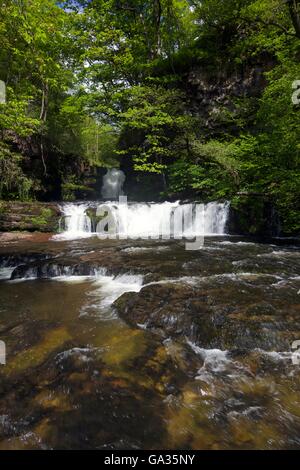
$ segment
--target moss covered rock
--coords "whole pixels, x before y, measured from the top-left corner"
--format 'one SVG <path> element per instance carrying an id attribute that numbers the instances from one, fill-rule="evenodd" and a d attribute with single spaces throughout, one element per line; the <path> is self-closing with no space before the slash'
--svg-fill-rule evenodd
<path id="1" fill-rule="evenodd" d="M 59 226 L 60 210 L 57 204 L 53 203 L 25 202 L 10 202 L 0 201 L 0 232 L 22 231 L 56 232 Z"/>

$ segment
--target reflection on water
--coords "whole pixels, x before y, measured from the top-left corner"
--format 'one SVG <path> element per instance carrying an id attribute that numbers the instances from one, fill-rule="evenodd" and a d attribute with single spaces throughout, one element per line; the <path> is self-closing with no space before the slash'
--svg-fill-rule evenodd
<path id="1" fill-rule="evenodd" d="M 136 448 L 209 449 L 275 449 L 300 447 L 300 388 L 299 367 L 292 364 L 290 350 L 281 351 L 279 346 L 290 342 L 298 333 L 300 256 L 296 249 L 219 239 L 210 241 L 199 254 L 186 252 L 176 243 L 136 243 L 134 247 L 114 244 L 112 254 L 96 241 L 89 240 L 71 244 L 54 242 L 37 246 L 23 244 L 3 249 L 0 289 L 0 338 L 7 343 L 7 366 L 0 366 L 0 449 L 73 448 L 132 449 Z M 171 323 L 180 312 L 202 312 L 203 298 L 218 322 L 217 331 L 225 344 L 231 345 L 235 338 L 226 329 L 227 318 L 242 325 L 246 322 L 250 338 L 253 325 L 272 337 L 272 342 L 265 341 L 266 346 L 281 341 L 274 350 L 255 347 L 255 341 L 246 348 L 207 348 L 179 331 L 174 335 Z M 95 274 L 9 281 L 13 264 L 31 263 L 35 256 L 45 253 L 73 268 L 73 259 L 92 263 Z M 127 316 L 137 314 L 146 319 L 160 309 L 162 315 L 169 315 L 167 324 L 151 329 L 130 326 L 120 319 L 112 303 L 125 293 Z M 160 286 L 160 296 L 166 288 L 168 303 L 164 304 L 164 298 L 142 303 L 145 285 L 149 289 Z M 114 273 L 94 270 L 95 252 L 106 269 L 113 267 Z M 198 296 L 189 300 L 190 292 Z M 135 292 L 136 298 L 127 292 Z M 213 334 L 208 328 L 205 334 Z"/>

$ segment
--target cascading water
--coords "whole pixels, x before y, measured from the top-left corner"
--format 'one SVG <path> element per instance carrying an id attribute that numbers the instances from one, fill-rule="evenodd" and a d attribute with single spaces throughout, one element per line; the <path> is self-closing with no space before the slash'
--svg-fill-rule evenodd
<path id="1" fill-rule="evenodd" d="M 206 235 L 207 234 L 217 234 L 222 235 L 226 234 L 226 226 L 229 215 L 230 202 L 220 203 L 216 202 L 212 202 L 204 205 L 204 210 L 200 212 L 200 217 L 196 218 L 195 223 L 195 232 Z"/>
<path id="2" fill-rule="evenodd" d="M 123 171 L 118 169 L 113 168 L 107 170 L 107 173 L 103 176 L 102 196 L 106 200 L 117 200 L 119 196 L 123 194 L 122 190 L 126 177 Z"/>
<path id="3" fill-rule="evenodd" d="M 93 234 L 91 221 L 86 212 L 89 208 L 97 206 L 98 208 L 109 209 L 112 217 L 118 228 L 116 232 L 124 237 L 133 238 L 155 238 L 161 236 L 166 239 L 170 237 L 175 238 L 187 237 L 199 235 L 224 235 L 226 232 L 226 225 L 229 213 L 229 203 L 211 202 L 207 204 L 181 204 L 178 202 L 172 203 L 168 202 L 160 203 L 133 203 L 125 204 L 117 202 L 95 203 L 84 203 L 65 204 L 62 208 L 65 220 L 64 226 L 66 230 L 58 237 L 71 239 L 85 237 Z"/>
<path id="4" fill-rule="evenodd" d="M 92 226 L 90 217 L 88 216 L 86 212 L 90 206 L 89 203 L 65 203 L 61 208 L 63 215 L 61 227 L 61 231 L 63 231 L 63 238 L 75 238 L 86 237 L 90 235 L 92 231 Z"/>

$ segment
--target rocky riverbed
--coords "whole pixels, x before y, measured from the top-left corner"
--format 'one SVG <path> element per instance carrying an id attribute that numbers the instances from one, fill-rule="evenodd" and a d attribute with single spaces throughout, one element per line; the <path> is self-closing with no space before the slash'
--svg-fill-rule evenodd
<path id="1" fill-rule="evenodd" d="M 36 234 L 17 239 L 4 238 L 0 249 L 1 279 L 0 339 L 7 344 L 7 364 L 0 367 L 1 384 L 0 405 L 0 448 L 168 448 L 207 449 L 300 448 L 299 366 L 292 348 L 293 342 L 300 339 L 299 301 L 300 277 L 300 255 L 297 248 L 287 242 L 280 245 L 261 243 L 235 237 L 208 237 L 202 250 L 188 252 L 181 241 L 136 241 L 100 240 L 94 237 L 78 240 L 53 240 L 47 235 Z"/>

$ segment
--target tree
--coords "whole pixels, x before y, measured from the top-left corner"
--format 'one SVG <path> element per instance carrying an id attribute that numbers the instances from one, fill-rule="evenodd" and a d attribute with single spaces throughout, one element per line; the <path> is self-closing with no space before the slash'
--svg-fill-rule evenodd
<path id="1" fill-rule="evenodd" d="M 287 3 L 292 21 L 297 37 L 300 38 L 300 1 L 298 0 L 285 0 L 285 3 Z"/>

